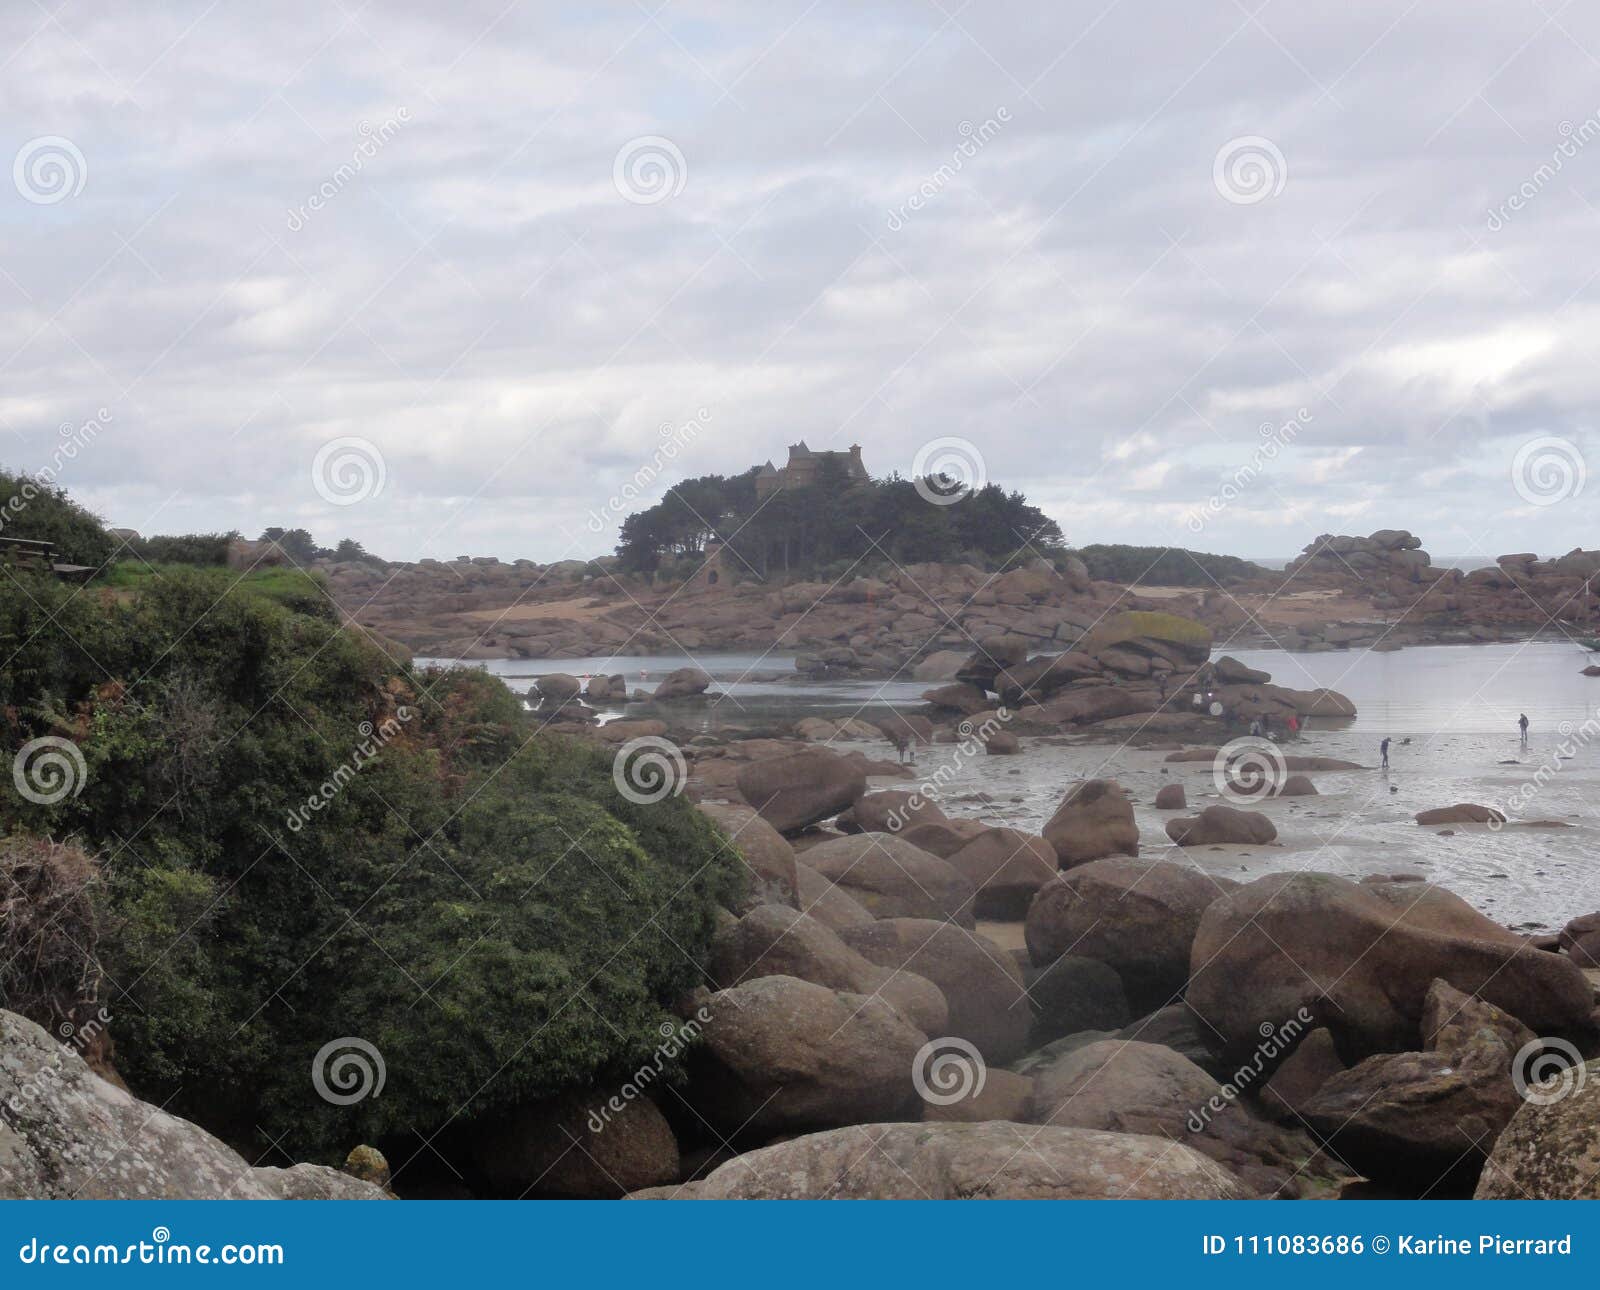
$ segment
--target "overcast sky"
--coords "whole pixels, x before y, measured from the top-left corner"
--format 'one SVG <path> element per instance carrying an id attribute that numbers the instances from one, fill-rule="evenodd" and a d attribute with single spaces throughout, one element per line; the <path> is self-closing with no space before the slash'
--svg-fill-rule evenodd
<path id="1" fill-rule="evenodd" d="M 674 479 L 784 458 L 789 443 L 862 447 L 872 473 L 907 472 L 930 440 L 966 440 L 989 480 L 1026 491 L 1074 541 L 1170 544 L 1255 556 L 1291 555 L 1318 533 L 1410 527 L 1436 555 L 1597 547 L 1600 221 L 1600 11 L 1556 0 L 929 3 L 451 0 L 95 4 L 87 0 L 15 0 L 0 7 L 0 246 L 0 465 L 44 469 L 113 523 L 150 533 L 298 525 L 397 558 L 486 554 L 552 559 L 608 551 L 618 516 L 607 502 L 637 470 L 661 467 L 651 498 Z"/>

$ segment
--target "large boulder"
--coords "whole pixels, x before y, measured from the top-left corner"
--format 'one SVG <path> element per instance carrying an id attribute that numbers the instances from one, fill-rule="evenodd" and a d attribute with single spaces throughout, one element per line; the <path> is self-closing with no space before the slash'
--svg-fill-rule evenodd
<path id="1" fill-rule="evenodd" d="M 921 823 L 944 822 L 947 818 L 937 803 L 912 790 L 883 790 L 866 794 L 838 816 L 834 826 L 844 833 L 900 833 Z"/>
<path id="2" fill-rule="evenodd" d="M 976 893 L 974 908 L 978 918 L 1014 921 L 1023 919 L 1034 895 L 1041 886 L 1052 879 L 1058 870 L 1057 857 L 1052 847 L 1043 838 L 1004 827 L 987 828 L 950 857 L 948 863 L 974 886 Z"/>
<path id="3" fill-rule="evenodd" d="M 1277 838 L 1277 831 L 1270 818 L 1261 813 L 1219 804 L 1206 807 L 1195 816 L 1174 818 L 1165 825 L 1169 838 L 1179 846 L 1228 845 L 1260 845 L 1272 842 Z"/>
<path id="4" fill-rule="evenodd" d="M 744 888 L 737 912 L 767 904 L 780 904 L 798 908 L 798 883 L 794 851 L 788 841 L 753 809 L 743 805 L 703 803 L 697 808 L 722 830 L 747 871 Z"/>
<path id="5" fill-rule="evenodd" d="M 923 1117 L 925 1122 L 947 1122 L 980 1123 L 991 1121 L 1027 1122 L 1033 1116 L 1033 1081 L 1031 1077 L 1001 1068 L 987 1068 L 980 1082 L 968 1077 L 954 1075 L 947 1082 L 953 1086 L 926 1104 Z"/>
<path id="6" fill-rule="evenodd" d="M 925 691 L 921 697 L 932 706 L 968 716 L 987 710 L 990 706 L 990 701 L 985 691 L 970 683 L 956 682 Z"/>
<path id="7" fill-rule="evenodd" d="M 1051 844 L 1063 869 L 1114 855 L 1138 856 L 1139 836 L 1132 806 L 1120 784 L 1111 779 L 1093 779 L 1074 785 L 1042 830 L 1044 838 Z"/>
<path id="8" fill-rule="evenodd" d="M 677 1140 L 661 1111 L 646 1097 L 608 1099 L 607 1093 L 589 1093 L 524 1105 L 511 1112 L 470 1126 L 471 1156 L 489 1189 L 499 1195 L 615 1199 L 628 1192 L 673 1181 L 679 1176 L 680 1160 Z"/>
<path id="9" fill-rule="evenodd" d="M 1582 969 L 1600 968 L 1600 912 L 1595 912 L 1570 920 L 1559 934 L 1558 943 Z"/>
<path id="10" fill-rule="evenodd" d="M 688 1095 L 700 1117 L 726 1131 L 770 1130 L 779 1132 L 890 1119 L 912 1113 L 919 1100 L 913 1078 L 914 1059 L 928 1038 L 883 999 L 834 989 L 786 976 L 767 976 L 695 1000 L 709 1013 L 697 1048 Z"/>
<path id="11" fill-rule="evenodd" d="M 555 707 L 577 699 L 582 689 L 582 684 L 575 676 L 563 673 L 550 673 L 538 677 L 534 683 L 534 689 L 545 706 Z"/>
<path id="12" fill-rule="evenodd" d="M 1187 803 L 1185 786 L 1180 783 L 1170 783 L 1163 786 L 1157 791 L 1154 802 L 1155 808 L 1161 810 L 1177 810 L 1186 809 Z"/>
<path id="13" fill-rule="evenodd" d="M 860 768 L 844 758 L 819 748 L 749 763 L 738 771 L 736 786 L 743 799 L 781 833 L 793 833 L 838 815 L 866 792 L 866 776 Z"/>
<path id="14" fill-rule="evenodd" d="M 1211 661 L 1211 666 L 1217 679 L 1224 684 L 1240 684 L 1263 685 L 1271 681 L 1270 673 L 1249 667 L 1232 656 L 1224 655 Z"/>
<path id="15" fill-rule="evenodd" d="M 1600 1060 L 1593 1060 L 1529 1084 L 1530 1095 L 1497 1139 L 1481 1174 L 1475 1194 L 1476 1199 L 1519 1199 L 1600 1200 Z"/>
<path id="16" fill-rule="evenodd" d="M 948 1023 L 948 1009 L 942 993 L 929 981 L 908 971 L 891 972 L 872 962 L 844 943 L 836 932 L 806 914 L 785 906 L 769 905 L 753 909 L 733 925 L 723 929 L 714 940 L 708 974 L 716 985 L 725 988 L 764 976 L 790 976 L 837 990 L 881 996 L 918 1029 L 930 1034 L 941 1034 Z"/>
<path id="17" fill-rule="evenodd" d="M 847 892 L 802 861 L 796 860 L 796 873 L 800 909 L 834 931 L 872 923 L 875 918 Z"/>
<path id="18" fill-rule="evenodd" d="M 841 932 L 841 939 L 872 962 L 895 971 L 908 971 L 933 982 L 944 995 L 949 1008 L 948 1031 L 975 1044 L 992 1066 L 1014 1061 L 1026 1048 L 1030 1024 L 1030 1011 L 1020 969 L 1010 954 L 984 936 L 944 922 L 911 918 L 891 918 Z"/>
<path id="19" fill-rule="evenodd" d="M 1238 1089 L 1224 1086 L 1186 1057 L 1158 1044 L 1117 1039 L 1088 1043 L 1056 1058 L 1035 1071 L 1034 1108 L 1040 1123 L 1154 1136 L 1189 1146 L 1224 1165 L 1257 1195 L 1295 1197 L 1327 1190 L 1326 1166 L 1319 1168 L 1317 1146 L 1304 1134 L 1282 1129 L 1255 1116 L 1237 1099 Z"/>
<path id="20" fill-rule="evenodd" d="M 954 819 L 926 822 L 909 826 L 901 835 L 905 841 L 942 858 L 949 859 L 991 827 L 976 820 Z"/>
<path id="21" fill-rule="evenodd" d="M 43 1199 L 280 1199 L 314 1195 L 344 1199 L 383 1199 L 382 1189 L 326 1166 L 296 1165 L 292 1169 L 254 1168 L 231 1148 L 196 1125 L 142 1101 L 93 1073 L 79 1053 L 60 1043 L 36 1023 L 9 1011 L 0 1013 L 0 1200 Z"/>
<path id="22" fill-rule="evenodd" d="M 1022 664 L 1004 669 L 996 677 L 992 687 L 1006 705 L 1017 706 L 1027 703 L 1040 704 L 1051 695 L 1074 681 L 1099 675 L 1103 668 L 1097 660 L 1084 653 L 1068 652 L 1059 655 L 1035 657 Z"/>
<path id="23" fill-rule="evenodd" d="M 1532 1032 L 1494 1005 L 1468 997 L 1441 980 L 1433 982 L 1426 996 L 1422 1022 L 1427 1051 L 1377 1054 L 1329 1077 L 1298 1109 L 1302 1118 L 1342 1158 L 1372 1177 L 1430 1195 L 1470 1194 L 1490 1148 L 1523 1102 L 1515 1081 L 1517 1057 L 1526 1045 L 1539 1046 Z"/>
<path id="24" fill-rule="evenodd" d="M 1104 859 L 1063 872 L 1040 889 L 1028 911 L 1025 934 L 1029 954 L 1036 965 L 1045 966 L 1067 952 L 1095 959 L 1111 966 L 1121 978 L 1130 1001 L 1136 1009 L 1159 1007 L 1181 995 L 1189 975 L 1192 944 L 1206 907 L 1238 886 L 1230 880 L 1215 878 L 1189 866 L 1152 860 Z"/>
<path id="25" fill-rule="evenodd" d="M 712 683 L 712 678 L 699 668 L 687 667 L 671 671 L 656 688 L 651 696 L 655 700 L 671 700 L 691 697 L 703 694 Z"/>
<path id="26" fill-rule="evenodd" d="M 1496 809 L 1472 803 L 1459 803 L 1449 806 L 1429 809 L 1417 813 L 1415 817 L 1417 824 L 1426 826 L 1466 824 L 1496 824 L 1505 822 L 1506 816 Z"/>
<path id="27" fill-rule="evenodd" d="M 1566 957 L 1537 949 L 1444 890 L 1416 880 L 1362 883 L 1322 873 L 1280 873 L 1261 878 L 1208 904 L 1193 942 L 1188 1002 L 1242 1057 L 1256 1045 L 1263 1024 L 1280 1025 L 1304 1007 L 1330 1029 L 1346 1062 L 1381 1052 L 1419 1049 L 1425 998 L 1435 978 L 1492 1003 L 1541 1035 L 1588 1031 L 1593 993 L 1581 970 Z"/>
<path id="28" fill-rule="evenodd" d="M 1211 630 L 1199 622 L 1175 614 L 1153 611 L 1125 611 L 1111 616 L 1094 628 L 1081 645 L 1085 652 L 1095 655 L 1108 648 L 1124 646 L 1191 664 L 1199 664 L 1208 661 L 1212 642 Z"/>
<path id="29" fill-rule="evenodd" d="M 1066 953 L 1047 965 L 1024 967 L 1023 977 L 1035 1021 L 1029 1039 L 1030 1048 L 1039 1048 L 1059 1038 L 1086 1031 L 1115 1031 L 1128 1023 L 1131 1014 L 1120 977 L 1114 969 L 1095 959 Z"/>
<path id="30" fill-rule="evenodd" d="M 873 1124 L 809 1135 L 742 1155 L 716 1169 L 692 1194 L 697 1199 L 1237 1199 L 1249 1194 L 1235 1177 L 1199 1153 L 1161 1138 L 989 1120 L 983 1123 Z"/>
<path id="31" fill-rule="evenodd" d="M 975 887 L 948 862 L 889 833 L 867 833 L 830 840 L 806 849 L 804 861 L 820 875 L 838 885 L 877 918 L 922 918 L 955 920 L 970 928 L 974 923 Z"/>
<path id="32" fill-rule="evenodd" d="M 1263 1112 L 1287 1123 L 1304 1123 L 1303 1108 L 1332 1076 L 1346 1070 L 1347 1066 L 1339 1057 L 1331 1032 L 1319 1026 L 1305 1036 L 1288 1058 L 1279 1065 L 1262 1088 L 1260 1102 Z"/>

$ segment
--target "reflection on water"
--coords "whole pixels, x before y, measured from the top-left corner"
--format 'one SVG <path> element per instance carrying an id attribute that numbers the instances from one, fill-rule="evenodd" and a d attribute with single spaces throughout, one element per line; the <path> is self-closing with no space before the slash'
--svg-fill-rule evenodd
<path id="1" fill-rule="evenodd" d="M 1600 795 L 1600 680 L 1579 674 L 1592 656 L 1569 643 L 1418 647 L 1391 653 L 1238 651 L 1236 657 L 1294 688 L 1329 687 L 1345 692 L 1359 707 L 1356 721 L 1310 731 L 1296 750 L 1377 765 L 1379 740 L 1392 736 L 1391 770 L 1313 774 L 1320 796 L 1262 803 L 1279 829 L 1281 846 L 1240 852 L 1169 848 L 1163 828 L 1169 817 L 1150 806 L 1157 788 L 1176 779 L 1187 786 L 1191 810 L 1217 800 L 1208 764 L 1167 765 L 1161 753 L 1116 746 L 1073 747 L 1025 737 L 1023 756 L 958 758 L 949 744 L 919 750 L 919 774 L 949 768 L 941 798 L 948 811 L 1038 832 L 1075 779 L 1099 775 L 1116 776 L 1134 795 L 1144 854 L 1175 859 L 1242 880 L 1285 869 L 1312 869 L 1348 875 L 1420 871 L 1507 924 L 1553 926 L 1600 907 L 1596 802 Z M 915 703 L 928 685 L 922 682 L 810 681 L 793 674 L 793 655 L 754 654 L 497 662 L 482 664 L 522 691 L 545 672 L 627 674 L 631 686 L 651 688 L 674 667 L 702 666 L 729 697 L 711 709 L 673 706 L 674 719 L 704 726 L 765 726 L 806 715 L 871 715 L 885 703 Z M 1457 829 L 1451 837 L 1415 825 L 1415 812 L 1460 801 L 1505 805 L 1527 786 L 1537 786 L 1520 818 L 1552 819 L 1570 827 L 1555 829 Z M 1531 722 L 1529 746 L 1520 747 L 1515 720 L 1525 711 Z M 874 756 L 894 757 L 886 743 L 853 745 Z"/>
<path id="2" fill-rule="evenodd" d="M 1349 729 L 1376 742 L 1384 736 L 1419 737 L 1447 729 L 1460 734 L 1515 734 L 1518 714 L 1527 713 L 1534 736 L 1553 733 L 1561 721 L 1582 722 L 1600 707 L 1600 679 L 1581 676 L 1580 669 L 1597 656 L 1571 644 L 1542 641 L 1533 643 L 1414 647 L 1395 652 L 1343 651 L 1308 654 L 1269 650 L 1240 650 L 1233 655 L 1249 666 L 1270 672 L 1275 683 L 1299 689 L 1326 687 L 1341 691 L 1356 703 L 1359 715 Z M 837 679 L 811 680 L 794 672 L 794 653 L 750 653 L 700 655 L 610 656 L 547 660 L 495 660 L 474 664 L 502 677 L 516 690 L 527 691 L 539 675 L 558 671 L 578 676 L 623 674 L 631 689 L 653 689 L 671 670 L 698 666 L 713 677 L 716 689 L 734 701 L 723 705 L 718 718 L 737 724 L 743 712 L 767 720 L 805 715 L 846 715 L 868 706 L 916 704 L 928 682 Z"/>

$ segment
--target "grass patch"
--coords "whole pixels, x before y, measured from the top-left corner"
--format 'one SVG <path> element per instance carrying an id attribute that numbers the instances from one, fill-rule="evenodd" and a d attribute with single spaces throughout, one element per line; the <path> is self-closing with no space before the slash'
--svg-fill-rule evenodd
<path id="1" fill-rule="evenodd" d="M 92 585 L 134 594 L 149 590 L 175 577 L 202 577 L 214 583 L 217 596 L 236 592 L 259 596 L 302 612 L 325 613 L 332 602 L 323 575 L 294 568 L 261 568 L 245 572 L 220 568 L 198 570 L 192 565 L 173 563 L 147 563 L 140 561 L 123 561 L 111 566 L 95 579 Z"/>

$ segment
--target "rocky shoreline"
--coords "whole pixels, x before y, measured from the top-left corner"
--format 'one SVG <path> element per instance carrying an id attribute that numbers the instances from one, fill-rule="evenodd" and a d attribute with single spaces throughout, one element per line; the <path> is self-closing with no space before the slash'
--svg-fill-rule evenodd
<path id="1" fill-rule="evenodd" d="M 1182 860 L 1186 847 L 1255 849 L 1271 845 L 1277 830 L 1249 801 L 1316 793 L 1315 774 L 1372 772 L 1358 763 L 1284 749 L 1264 759 L 1223 740 L 1244 722 L 1348 718 L 1355 709 L 1335 691 L 1292 691 L 1212 650 L 1209 634 L 1168 614 L 1114 614 L 1080 651 L 1030 656 L 1026 639 L 994 636 L 954 664 L 953 680 L 930 689 L 890 742 L 932 747 L 928 757 L 1016 755 L 1035 737 L 1115 741 L 1146 731 L 1172 764 L 1205 763 L 1239 799 L 1189 813 L 1182 783 L 1167 784 L 1156 799 L 1175 858 L 1144 858 L 1129 793 L 1111 779 L 1073 784 L 1038 835 L 946 813 L 921 785 L 892 786 L 930 773 L 849 749 L 850 741 L 879 734 L 867 721 L 808 721 L 786 738 L 740 739 L 701 734 L 683 748 L 687 791 L 730 837 L 753 877 L 748 904 L 727 914 L 706 985 L 677 1009 L 700 1027 L 687 1087 L 659 1100 L 661 1156 L 625 1176 L 637 1198 L 1016 1196 L 1171 1196 L 1242 1197 L 1595 1195 L 1595 1183 L 1579 1166 L 1600 1123 L 1600 937 L 1589 914 L 1552 937 L 1517 934 L 1415 873 L 1349 879 L 1317 871 L 1278 872 L 1243 884 Z M 617 744 L 666 736 L 671 723 L 622 720 L 595 727 L 572 697 L 533 696 L 556 727 Z M 1494 828 L 1494 811 L 1464 803 L 1417 815 L 1421 827 Z M 997 723 L 1021 741 L 990 747 Z"/>
<path id="2" fill-rule="evenodd" d="M 941 658 L 920 703 L 867 719 L 802 720 L 767 737 L 736 737 L 706 721 L 712 678 L 688 667 L 633 695 L 619 677 L 543 674 L 527 697 L 545 731 L 612 748 L 619 791 L 686 795 L 718 830 L 747 877 L 742 897 L 722 910 L 699 986 L 675 1000 L 656 1058 L 615 1084 L 521 1105 L 452 1144 L 472 1166 L 475 1195 L 667 1198 L 1053 1198 L 1600 1197 L 1600 912 L 1574 918 L 1555 936 L 1521 935 L 1416 873 L 1375 874 L 1357 881 L 1308 866 L 1237 881 L 1190 857 L 1198 851 L 1261 854 L 1278 836 L 1262 801 L 1318 795 L 1315 776 L 1377 773 L 1302 743 L 1237 737 L 1256 722 L 1279 734 L 1349 720 L 1355 705 L 1334 690 L 1294 690 L 1216 650 L 1209 627 L 1164 610 L 1114 610 L 1059 651 L 1008 631 Z M 381 1155 L 359 1147 L 345 1167 L 254 1168 L 203 1130 L 138 1101 L 33 1023 L 4 1013 L 0 1030 L 0 1173 L 13 1195 L 379 1197 L 389 1194 Z M 1054 813 L 1034 833 L 945 810 L 940 769 L 958 758 L 1027 757 L 1033 745 L 1067 740 L 1140 746 L 1172 768 L 1207 768 L 1224 801 L 1192 804 L 1177 775 L 1150 796 L 1170 847 L 1153 859 L 1123 784 L 1095 776 L 1064 785 Z M 1489 830 L 1504 822 L 1491 808 L 1461 803 L 1417 814 L 1417 827 Z M 866 739 L 899 749 L 893 760 L 850 746 Z M 636 697 L 666 717 L 629 718 Z M 652 779 L 628 759 L 641 751 L 655 758 Z"/>
<path id="3" fill-rule="evenodd" d="M 1093 580 L 1081 560 L 1069 555 L 990 572 L 971 564 L 933 564 L 875 570 L 847 569 L 834 579 L 767 583 L 731 570 L 719 581 L 664 582 L 619 570 L 612 558 L 545 565 L 480 558 L 394 564 L 372 561 L 320 562 L 332 595 L 352 620 L 422 656 L 457 659 L 550 659 L 748 650 L 798 652 L 802 671 L 834 675 L 915 676 L 930 658 L 1000 633 L 1026 637 L 1034 650 L 1069 650 L 1108 615 L 1122 610 L 1169 611 L 1204 622 L 1226 647 L 1267 646 L 1306 651 L 1519 639 L 1575 631 L 1600 620 L 1600 551 L 1577 550 L 1548 560 L 1526 553 L 1502 555 L 1494 567 L 1468 571 L 1434 566 L 1417 536 L 1403 530 L 1380 530 L 1368 536 L 1319 535 L 1285 571 L 1191 587 L 1154 587 Z M 240 552 L 245 564 L 272 559 L 269 551 Z"/>

